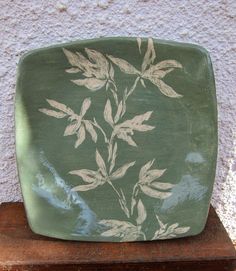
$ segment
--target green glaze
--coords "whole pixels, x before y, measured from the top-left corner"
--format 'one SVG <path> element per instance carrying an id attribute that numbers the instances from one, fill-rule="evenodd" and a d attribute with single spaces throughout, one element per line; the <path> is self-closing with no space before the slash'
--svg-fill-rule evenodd
<path id="1" fill-rule="evenodd" d="M 128 38 L 105 38 L 69 43 L 36 50 L 28 53 L 21 60 L 19 65 L 15 106 L 17 163 L 28 220 L 33 231 L 39 234 L 69 240 L 125 242 L 175 238 L 194 235 L 202 231 L 206 222 L 215 174 L 217 147 L 217 113 L 215 88 L 213 70 L 208 52 L 200 46 L 159 40 Z"/>

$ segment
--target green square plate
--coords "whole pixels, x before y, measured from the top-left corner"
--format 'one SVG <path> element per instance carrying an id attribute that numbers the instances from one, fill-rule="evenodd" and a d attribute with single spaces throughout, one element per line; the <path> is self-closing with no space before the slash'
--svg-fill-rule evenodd
<path id="1" fill-rule="evenodd" d="M 32 51 L 25 55 L 19 63 L 15 106 L 17 163 L 28 220 L 33 231 L 39 234 L 69 240 L 102 241 L 122 242 L 167 239 L 195 235 L 202 231 L 206 222 L 215 174 L 217 147 L 217 115 L 214 77 L 210 57 L 206 50 L 199 46 L 159 40 L 135 38 L 104 38 L 63 44 Z"/>

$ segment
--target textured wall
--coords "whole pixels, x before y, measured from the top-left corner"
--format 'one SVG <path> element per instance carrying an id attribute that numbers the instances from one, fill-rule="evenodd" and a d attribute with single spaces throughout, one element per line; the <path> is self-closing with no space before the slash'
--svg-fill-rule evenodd
<path id="1" fill-rule="evenodd" d="M 211 54 L 215 72 L 219 113 L 219 150 L 217 175 L 212 202 L 232 239 L 236 239 L 236 123 L 236 72 L 235 68 L 236 60 L 235 56 L 236 50 L 236 0 L 168 0 L 105 0 L 101 1 L 91 0 L 54 1 L 50 0 L 0 0 L 0 38 L 1 42 L 0 59 L 0 202 L 21 200 L 21 196 L 16 169 L 14 142 L 14 98 L 16 75 L 16 66 L 21 55 L 29 50 L 60 42 L 103 36 L 150 36 L 158 38 L 197 43 L 207 48 Z"/>

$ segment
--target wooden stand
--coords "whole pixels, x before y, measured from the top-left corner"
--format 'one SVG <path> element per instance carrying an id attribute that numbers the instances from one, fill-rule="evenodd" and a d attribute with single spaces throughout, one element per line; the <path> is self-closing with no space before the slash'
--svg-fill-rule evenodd
<path id="1" fill-rule="evenodd" d="M 67 271 L 74 270 L 78 271 L 89 270 L 118 270 L 123 271 L 128 270 L 143 271 L 156 270 L 161 271 L 178 270 L 182 271 L 185 270 L 192 271 L 199 270 L 203 271 L 207 270 L 216 271 L 234 270 L 236 257 L 234 248 L 226 232 L 214 210 L 211 207 L 206 228 L 201 234 L 197 236 L 173 240 L 131 243 L 97 243 L 62 241 L 37 235 L 31 232 L 28 226 L 23 205 L 22 203 L 8 203 L 0 205 L 0 270 L 45 270 L 60 270 Z"/>

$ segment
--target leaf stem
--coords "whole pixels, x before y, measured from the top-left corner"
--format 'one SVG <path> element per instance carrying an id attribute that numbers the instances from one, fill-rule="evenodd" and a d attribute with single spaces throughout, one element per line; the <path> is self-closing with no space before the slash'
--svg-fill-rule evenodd
<path id="1" fill-rule="evenodd" d="M 116 105 L 117 107 L 119 103 L 117 94 L 118 90 L 116 85 L 114 81 L 110 80 L 109 82 L 111 82 L 115 90 L 113 90 L 110 86 L 110 90 L 114 98 Z"/>
<path id="2" fill-rule="evenodd" d="M 128 97 L 132 94 L 136 87 L 138 82 L 140 79 L 140 77 L 137 77 L 133 85 L 130 90 L 127 94 L 126 97 L 127 95 L 126 101 Z"/>
<path id="3" fill-rule="evenodd" d="M 118 104 L 119 104 L 117 95 L 113 89 L 111 87 L 110 89 L 113 95 L 116 105 L 118 106 Z"/>
<path id="4" fill-rule="evenodd" d="M 117 86 L 116 85 L 114 81 L 112 80 L 110 80 L 110 81 L 114 87 L 116 92 L 118 92 Z"/>
<path id="5" fill-rule="evenodd" d="M 125 114 L 126 108 L 126 102 L 129 96 L 132 94 L 136 87 L 138 82 L 139 82 L 140 78 L 141 77 L 137 77 L 135 80 L 135 81 L 128 93 L 125 93 L 125 94 L 123 98 L 123 104 L 124 102 L 122 111 L 121 116 L 122 118 L 124 114 Z"/>
<path id="6" fill-rule="evenodd" d="M 140 191 L 137 190 L 136 192 L 137 187 L 138 188 L 138 184 L 136 183 L 133 188 L 133 190 L 131 200 L 131 214 L 133 214 L 133 212 L 134 208 L 137 203 L 136 200 L 137 195 L 138 197 L 138 192 Z M 133 202 L 135 202 L 134 206 L 133 203 Z"/>
<path id="7" fill-rule="evenodd" d="M 109 184 L 113 189 L 116 193 L 118 196 L 120 200 L 121 198 L 121 196 L 117 189 L 116 189 L 112 183 L 113 182 L 108 181 Z"/>
<path id="8" fill-rule="evenodd" d="M 109 141 L 106 135 L 106 134 L 99 124 L 97 122 L 95 118 L 93 119 L 95 120 L 90 122 L 101 131 L 104 137 L 104 139 L 105 143 L 109 143 Z"/>
<path id="9" fill-rule="evenodd" d="M 108 181 L 108 183 L 116 193 L 118 195 L 120 206 L 121 204 L 121 208 L 129 219 L 130 215 L 128 207 L 127 209 L 126 201 L 124 202 L 125 197 L 124 199 L 122 196 L 114 186 L 112 183 L 113 182 Z M 121 201 L 124 205 L 124 209 L 123 207 L 121 203 Z"/>

